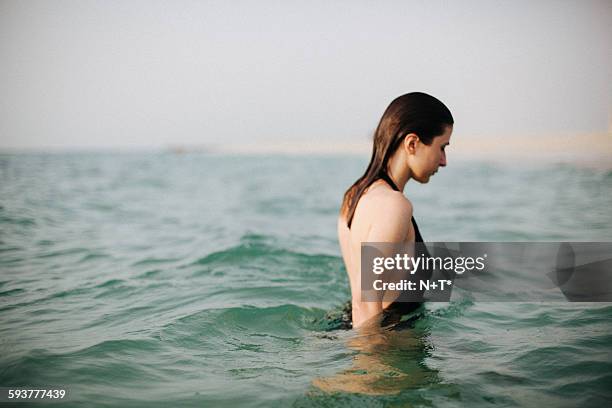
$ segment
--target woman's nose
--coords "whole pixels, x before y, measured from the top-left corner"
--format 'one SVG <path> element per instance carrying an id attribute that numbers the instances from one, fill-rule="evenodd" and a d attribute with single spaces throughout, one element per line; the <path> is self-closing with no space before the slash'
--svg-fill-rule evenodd
<path id="1" fill-rule="evenodd" d="M 445 153 L 443 151 L 440 161 L 439 166 L 444 167 L 446 166 L 447 162 Z"/>

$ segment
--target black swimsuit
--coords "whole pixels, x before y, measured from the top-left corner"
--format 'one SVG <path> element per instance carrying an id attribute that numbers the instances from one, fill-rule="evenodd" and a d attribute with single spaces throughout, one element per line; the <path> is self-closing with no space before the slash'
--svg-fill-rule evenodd
<path id="1" fill-rule="evenodd" d="M 420 302 L 401 302 L 395 301 L 383 310 L 383 318 L 381 324 L 384 327 L 399 323 L 404 315 L 411 313 L 418 309 L 423 304 Z M 349 300 L 342 310 L 341 322 L 339 328 L 346 329 L 352 329 L 352 302 Z M 411 220 L 415 233 L 415 242 L 420 243 L 424 242 L 421 235 L 417 224 L 413 216 Z M 380 174 L 380 179 L 384 180 L 393 190 L 400 191 L 399 189 L 388 175 L 384 172 Z M 402 327 L 406 323 L 411 323 L 417 316 L 402 323 Z M 429 256 L 427 249 L 423 247 L 422 250 L 425 256 Z"/>

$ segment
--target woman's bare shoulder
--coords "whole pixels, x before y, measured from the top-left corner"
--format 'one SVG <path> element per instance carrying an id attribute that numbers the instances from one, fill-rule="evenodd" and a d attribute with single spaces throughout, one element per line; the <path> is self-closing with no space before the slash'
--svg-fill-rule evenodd
<path id="1" fill-rule="evenodd" d="M 375 184 L 362 195 L 357 206 L 353 217 L 351 230 L 348 229 L 346 218 L 341 214 L 338 219 L 338 233 L 341 240 L 346 237 L 352 236 L 360 241 L 365 241 L 372 232 L 381 241 L 387 241 L 386 237 L 401 240 L 409 231 L 413 209 L 411 201 L 401 193 L 388 188 L 383 184 Z"/>
<path id="2" fill-rule="evenodd" d="M 400 216 L 412 215 L 413 207 L 410 201 L 403 193 L 386 188 L 380 187 L 371 190 L 362 196 L 359 204 L 365 212 L 371 213 L 375 215 L 387 216 L 391 215 Z"/>
<path id="3" fill-rule="evenodd" d="M 361 198 L 355 213 L 353 223 L 360 232 L 360 241 L 393 242 L 397 242 L 404 241 L 409 234 L 411 226 L 411 219 L 413 210 L 411 202 L 401 193 L 381 186 L 370 191 Z"/>

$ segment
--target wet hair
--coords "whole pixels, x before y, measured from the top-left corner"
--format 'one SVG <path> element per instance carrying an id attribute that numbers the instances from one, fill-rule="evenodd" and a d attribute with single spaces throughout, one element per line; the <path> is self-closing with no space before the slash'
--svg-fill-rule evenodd
<path id="1" fill-rule="evenodd" d="M 341 209 L 341 214 L 346 217 L 348 229 L 351 226 L 355 210 L 362 195 L 367 188 L 387 172 L 388 161 L 408 134 L 415 133 L 425 145 L 431 145 L 435 137 L 443 134 L 447 126 L 452 126 L 454 122 L 451 112 L 441 101 L 430 95 L 419 92 L 413 92 L 398 97 L 387 107 L 378 125 L 374 135 L 372 156 L 369 164 L 364 174 L 345 192 Z"/>

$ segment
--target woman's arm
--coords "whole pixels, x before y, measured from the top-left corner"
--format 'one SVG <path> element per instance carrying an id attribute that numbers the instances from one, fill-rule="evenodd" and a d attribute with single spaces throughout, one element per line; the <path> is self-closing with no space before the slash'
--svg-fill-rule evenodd
<path id="1" fill-rule="evenodd" d="M 412 214 L 412 204 L 402 195 L 394 192 L 387 195 L 376 202 L 372 202 L 368 209 L 361 215 L 371 226 L 364 242 L 375 242 L 402 243 L 407 241 L 414 240 L 414 233 L 411 222 Z M 376 323 L 382 316 L 383 307 L 391 302 L 383 302 L 383 293 L 381 293 L 380 300 L 375 302 L 356 301 L 355 296 L 361 297 L 361 293 L 353 295 L 353 327 L 357 328 L 365 324 Z M 390 298 L 387 295 L 385 299 Z"/>

